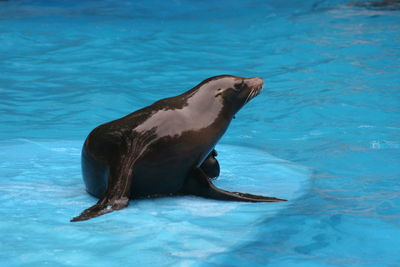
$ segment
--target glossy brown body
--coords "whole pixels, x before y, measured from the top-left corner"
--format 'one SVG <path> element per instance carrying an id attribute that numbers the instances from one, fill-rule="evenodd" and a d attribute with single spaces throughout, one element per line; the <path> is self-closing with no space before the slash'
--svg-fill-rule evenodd
<path id="1" fill-rule="evenodd" d="M 256 78 L 249 79 L 225 75 L 209 78 L 184 94 L 160 100 L 149 106 L 134 112 L 124 117 L 97 127 L 88 136 L 83 147 L 82 156 L 82 169 L 87 191 L 100 199 L 96 205 L 86 210 L 72 221 L 85 220 L 127 206 L 129 199 L 158 196 L 191 194 L 223 200 L 258 201 L 280 201 L 280 199 L 224 191 L 214 187 L 208 178 L 219 175 L 219 165 L 215 158 L 214 146 L 226 131 L 234 115 L 243 105 L 260 92 L 263 85 L 262 79 Z"/>

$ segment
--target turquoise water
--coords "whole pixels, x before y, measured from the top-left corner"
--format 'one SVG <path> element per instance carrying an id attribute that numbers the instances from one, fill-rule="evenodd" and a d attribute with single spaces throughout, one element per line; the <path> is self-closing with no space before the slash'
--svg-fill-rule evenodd
<path id="1" fill-rule="evenodd" d="M 168 266 L 172 265 L 185 266 L 399 266 L 400 262 L 400 13 L 397 9 L 350 5 L 345 1 L 303 1 L 299 3 L 284 1 L 174 1 L 169 3 L 162 1 L 0 1 L 0 265 L 5 266 Z M 287 198 L 289 202 L 270 204 L 220 202 L 193 197 L 181 197 L 131 201 L 129 208 L 82 223 L 70 223 L 69 220 L 97 201 L 85 192 L 80 172 L 80 149 L 86 135 L 97 125 L 122 116 L 164 97 L 176 95 L 192 87 L 205 78 L 221 74 L 229 74 L 247 77 L 260 76 L 264 78 L 266 89 L 240 112 L 217 147 L 222 173 L 216 184 L 222 188 Z"/>

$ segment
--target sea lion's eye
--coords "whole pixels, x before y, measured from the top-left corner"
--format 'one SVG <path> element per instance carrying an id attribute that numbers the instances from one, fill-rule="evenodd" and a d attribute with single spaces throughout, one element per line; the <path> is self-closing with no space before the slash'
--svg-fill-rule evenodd
<path id="1" fill-rule="evenodd" d="M 232 89 L 237 92 L 239 92 L 242 88 L 243 90 L 244 85 L 244 81 L 243 81 L 239 83 L 236 83 Z"/>

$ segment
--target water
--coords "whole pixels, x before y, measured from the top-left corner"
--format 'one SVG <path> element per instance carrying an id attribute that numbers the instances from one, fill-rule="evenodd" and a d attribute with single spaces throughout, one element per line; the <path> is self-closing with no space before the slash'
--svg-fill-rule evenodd
<path id="1" fill-rule="evenodd" d="M 210 265 L 247 266 L 394 266 L 400 265 L 400 136 L 400 12 L 394 8 L 349 5 L 346 1 L 304 1 L 300 4 L 277 1 L 232 1 L 212 2 L 176 1 L 169 3 L 161 1 L 72 1 L 55 3 L 44 1 L 2 1 L 0 5 L 0 260 L 1 266 L 74 266 L 167 265 L 194 266 Z M 82 223 L 70 223 L 69 219 L 97 201 L 85 193 L 80 171 L 80 149 L 85 137 L 95 126 L 119 117 L 164 97 L 179 94 L 206 78 L 220 73 L 247 77 L 260 76 L 265 80 L 265 90 L 239 113 L 218 146 L 222 173 L 216 184 L 221 188 L 265 194 L 289 199 L 287 203 L 270 204 L 226 203 L 191 197 L 131 201 L 129 208 Z"/>

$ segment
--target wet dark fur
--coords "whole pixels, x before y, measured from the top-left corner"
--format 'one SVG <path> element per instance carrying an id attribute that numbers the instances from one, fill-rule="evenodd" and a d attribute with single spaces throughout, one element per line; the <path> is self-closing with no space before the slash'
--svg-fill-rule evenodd
<path id="1" fill-rule="evenodd" d="M 226 130 L 236 112 L 251 99 L 261 91 L 263 84 L 262 80 L 258 78 L 244 78 L 224 75 L 210 78 L 204 81 L 192 89 L 181 95 L 160 100 L 149 106 L 134 112 L 124 117 L 99 126 L 90 133 L 84 144 L 82 152 L 82 171 L 87 191 L 100 199 L 95 205 L 87 209 L 71 221 L 86 220 L 127 206 L 130 199 L 175 195 L 194 195 L 221 200 L 260 202 L 269 202 L 284 201 L 280 199 L 226 191 L 216 188 L 209 179 L 219 176 L 219 166 L 214 147 Z"/>

